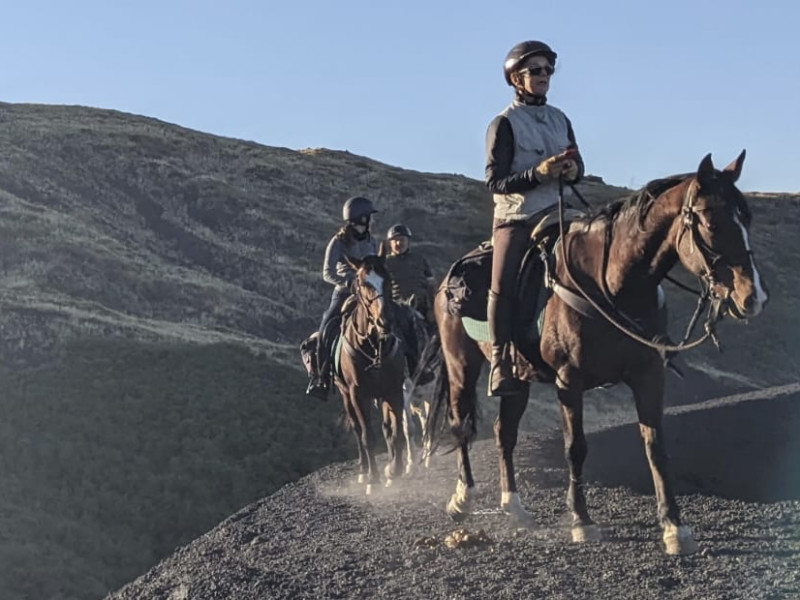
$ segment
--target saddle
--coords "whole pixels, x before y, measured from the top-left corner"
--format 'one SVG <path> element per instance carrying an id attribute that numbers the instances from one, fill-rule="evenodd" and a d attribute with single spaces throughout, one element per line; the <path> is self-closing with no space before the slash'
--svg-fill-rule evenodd
<path id="1" fill-rule="evenodd" d="M 345 301 L 339 314 L 330 318 L 323 331 L 321 337 L 319 332 L 315 331 L 301 343 L 300 348 L 301 360 L 309 376 L 318 372 L 318 346 L 324 348 L 327 353 L 327 364 L 332 365 L 338 370 L 338 365 L 333 364 L 334 358 L 337 354 L 336 349 L 340 340 L 343 325 L 357 304 L 357 298 L 351 295 Z"/>
<path id="2" fill-rule="evenodd" d="M 529 243 L 518 274 L 513 329 L 515 336 L 513 343 L 517 351 L 512 353 L 516 360 L 517 371 L 524 379 L 538 381 L 552 381 L 552 374 L 541 358 L 539 347 L 544 308 L 552 292 L 545 284 L 545 278 L 554 260 L 553 249 L 558 239 L 559 218 L 557 211 L 547 215 L 533 228 Z M 449 314 L 460 318 L 468 335 L 479 342 L 488 342 L 490 338 L 487 319 L 488 292 L 491 282 L 493 249 L 490 241 L 485 241 L 453 264 L 445 278 L 444 290 Z M 567 210 L 564 216 L 566 223 L 584 215 L 579 210 Z"/>

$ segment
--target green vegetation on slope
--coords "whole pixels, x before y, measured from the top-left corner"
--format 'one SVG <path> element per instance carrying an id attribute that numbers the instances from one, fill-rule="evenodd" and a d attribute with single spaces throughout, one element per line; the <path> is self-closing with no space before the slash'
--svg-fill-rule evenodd
<path id="1" fill-rule="evenodd" d="M 338 406 L 334 401 L 324 405 L 304 397 L 302 374 L 280 367 L 240 346 L 214 345 L 189 347 L 115 340 L 98 340 L 70 344 L 54 362 L 29 370 L 0 369 L 1 410 L 0 429 L 0 468 L 3 474 L 0 496 L 0 565 L 0 588 L 3 598 L 97 598 L 141 574 L 176 547 L 200 535 L 243 506 L 275 491 L 278 487 L 328 463 L 354 456 L 352 438 L 338 426 Z"/>

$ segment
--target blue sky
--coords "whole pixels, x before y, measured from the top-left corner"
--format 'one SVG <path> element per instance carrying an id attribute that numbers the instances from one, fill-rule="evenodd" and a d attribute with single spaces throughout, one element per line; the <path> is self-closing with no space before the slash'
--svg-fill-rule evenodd
<path id="1" fill-rule="evenodd" d="M 5 5 L 0 26 L 0 101 L 88 105 L 150 116 L 206 132 L 296 149 L 318 147 L 344 150 L 408 169 L 483 178 L 485 129 L 491 119 L 510 101 L 511 91 L 502 79 L 502 61 L 510 46 L 525 39 L 543 39 L 560 54 L 548 101 L 564 110 L 573 123 L 588 171 L 615 185 L 637 187 L 656 177 L 693 170 L 709 151 L 720 169 L 746 147 L 748 154 L 739 188 L 752 191 L 800 191 L 798 159 L 800 144 L 800 42 L 795 28 L 800 21 L 800 2 L 694 0 L 603 2 L 418 1 L 173 1 L 167 0 L 46 2 L 29 0 Z"/>

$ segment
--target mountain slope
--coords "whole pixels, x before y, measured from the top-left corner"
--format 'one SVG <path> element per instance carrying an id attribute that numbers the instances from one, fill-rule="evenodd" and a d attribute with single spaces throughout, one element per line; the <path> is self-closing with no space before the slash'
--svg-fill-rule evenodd
<path id="1" fill-rule="evenodd" d="M 414 229 L 416 250 L 425 253 L 439 277 L 456 258 L 488 237 L 492 203 L 482 183 L 461 176 L 412 172 L 340 151 L 273 148 L 193 131 L 153 119 L 99 109 L 0 103 L 0 364 L 3 489 L 0 495 L 1 555 L 12 568 L 0 570 L 2 597 L 92 598 L 117 587 L 242 506 L 327 463 L 354 455 L 350 436 L 337 427 L 338 406 L 310 403 L 302 394 L 305 380 L 296 350 L 300 340 L 315 327 L 330 295 L 319 274 L 325 245 L 338 226 L 341 203 L 355 192 L 373 197 L 380 209 L 375 230 L 379 237 L 392 222 L 403 221 Z M 800 250 L 796 234 L 800 213 L 798 197 L 755 194 L 750 199 L 754 214 L 753 245 L 773 297 L 765 313 L 749 326 L 722 324 L 723 356 L 708 346 L 686 355 L 692 384 L 673 387 L 669 403 L 685 402 L 717 389 L 738 389 L 794 381 L 800 361 L 794 348 L 797 281 L 793 274 Z M 580 188 L 592 203 L 601 203 L 628 192 L 591 179 Z M 676 331 L 688 320 L 693 299 L 667 288 Z M 535 396 L 529 419 L 553 418 L 552 393 Z M 595 416 L 614 409 L 624 393 L 613 390 L 587 409 Z M 665 174 L 692 169 L 701 157 L 688 157 L 685 165 L 664 165 Z"/>

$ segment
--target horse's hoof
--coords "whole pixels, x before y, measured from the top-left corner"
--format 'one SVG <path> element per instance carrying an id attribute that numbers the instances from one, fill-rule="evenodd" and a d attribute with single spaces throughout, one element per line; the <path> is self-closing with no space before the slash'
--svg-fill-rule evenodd
<path id="1" fill-rule="evenodd" d="M 391 480 L 400 477 L 402 474 L 402 468 L 395 468 L 390 464 L 385 466 L 383 473 L 385 481 Z"/>
<path id="2" fill-rule="evenodd" d="M 694 553 L 698 551 L 699 547 L 697 543 L 694 539 L 691 527 L 685 526 L 668 525 L 664 529 L 663 538 L 666 554 L 671 555 L 685 555 Z"/>
<path id="3" fill-rule="evenodd" d="M 510 517 L 510 519 L 515 525 L 523 527 L 531 527 L 533 524 L 533 517 L 523 506 L 517 492 L 503 492 L 500 505 L 501 510 Z"/>
<path id="4" fill-rule="evenodd" d="M 366 489 L 365 493 L 367 496 L 371 496 L 373 492 L 373 484 L 369 483 L 366 485 Z"/>
<path id="5" fill-rule="evenodd" d="M 394 480 L 392 478 L 388 478 L 385 480 L 384 487 L 389 488 L 393 486 L 393 484 Z"/>
<path id="6" fill-rule="evenodd" d="M 415 467 L 414 463 L 407 463 L 405 467 L 405 471 L 404 472 L 406 476 L 413 474 Z"/>
<path id="7" fill-rule="evenodd" d="M 447 514 L 456 522 L 462 522 L 471 512 L 472 502 L 472 498 L 474 494 L 474 489 L 467 487 L 460 479 L 457 484 L 456 491 L 451 497 L 447 505 L 446 510 Z"/>
<path id="8" fill-rule="evenodd" d="M 454 501 L 454 497 L 452 497 L 448 503 L 446 510 L 447 515 L 456 523 L 461 523 L 466 520 L 469 515 L 469 512 L 463 512 L 456 502 Z"/>
<path id="9" fill-rule="evenodd" d="M 366 483 L 367 479 L 367 478 L 366 474 L 362 474 L 364 473 L 358 475 L 357 481 L 359 484 L 363 484 Z"/>
<path id="10" fill-rule="evenodd" d="M 573 526 L 571 530 L 572 541 L 576 543 L 593 542 L 597 542 L 602 540 L 602 533 L 598 525 L 591 523 L 589 524 Z"/>

